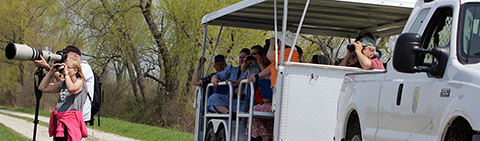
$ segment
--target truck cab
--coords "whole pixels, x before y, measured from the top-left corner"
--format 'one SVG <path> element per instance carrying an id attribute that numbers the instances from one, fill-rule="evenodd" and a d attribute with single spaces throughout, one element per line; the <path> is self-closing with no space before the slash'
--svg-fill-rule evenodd
<path id="1" fill-rule="evenodd" d="M 403 30 L 396 43 L 392 60 L 387 65 L 387 71 L 379 73 L 351 73 L 345 75 L 338 101 L 337 112 L 337 122 L 335 134 L 335 140 L 440 140 L 480 140 L 478 136 L 480 129 L 480 102 L 480 95 L 476 92 L 480 91 L 480 33 L 479 29 L 480 13 L 480 3 L 472 0 L 418 0 Z"/>

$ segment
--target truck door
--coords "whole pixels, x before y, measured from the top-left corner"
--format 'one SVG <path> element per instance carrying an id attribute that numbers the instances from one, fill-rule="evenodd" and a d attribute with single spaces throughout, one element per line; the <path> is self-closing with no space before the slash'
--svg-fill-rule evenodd
<path id="1" fill-rule="evenodd" d="M 396 72 L 390 62 L 388 71 L 385 78 L 379 98 L 378 119 L 378 127 L 376 136 L 376 140 L 435 140 L 439 129 L 436 125 L 439 119 L 436 119 L 436 115 L 442 113 L 440 106 L 438 102 L 442 92 L 446 91 L 446 86 L 444 78 L 438 78 L 431 76 L 424 72 L 411 74 Z M 450 45 L 452 26 L 452 15 L 453 11 L 451 7 L 433 8 L 435 10 L 424 30 L 422 37 L 422 42 L 421 47 L 430 49 L 432 48 Z M 418 65 L 427 67 L 435 65 L 438 61 L 430 54 L 421 54 L 419 60 Z M 425 25 L 428 20 L 428 15 L 426 20 L 422 21 Z M 423 33 L 421 31 L 417 33 Z"/>

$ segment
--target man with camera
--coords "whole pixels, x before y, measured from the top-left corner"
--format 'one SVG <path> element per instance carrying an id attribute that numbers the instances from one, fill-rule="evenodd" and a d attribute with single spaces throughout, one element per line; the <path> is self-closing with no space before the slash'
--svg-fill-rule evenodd
<path id="1" fill-rule="evenodd" d="M 79 62 L 86 80 L 85 80 L 87 87 L 87 91 L 89 95 L 93 98 L 94 94 L 94 78 L 92 69 L 90 65 L 85 61 L 81 59 L 81 51 L 75 46 L 71 45 L 66 47 L 60 52 L 62 52 L 67 55 L 67 59 L 65 60 L 73 59 L 78 61 Z M 83 107 L 83 118 L 86 124 L 90 121 L 91 117 L 91 102 L 90 100 L 86 100 Z M 37 67 L 45 68 L 49 68 L 50 66 L 49 65 L 41 55 L 41 59 L 39 60 L 34 60 L 35 63 Z M 57 71 L 54 75 L 54 76 L 57 81 L 61 81 L 65 79 L 64 77 L 59 76 L 58 72 Z"/>
<path id="2" fill-rule="evenodd" d="M 364 37 L 360 39 L 360 40 L 353 43 L 348 44 L 347 48 L 348 50 L 347 54 L 339 65 L 341 66 L 345 66 L 358 67 L 367 70 L 371 70 L 376 69 L 381 70 L 385 70 L 383 64 L 377 57 L 378 53 L 377 54 L 375 46 L 375 42 L 372 38 L 368 37 Z"/>

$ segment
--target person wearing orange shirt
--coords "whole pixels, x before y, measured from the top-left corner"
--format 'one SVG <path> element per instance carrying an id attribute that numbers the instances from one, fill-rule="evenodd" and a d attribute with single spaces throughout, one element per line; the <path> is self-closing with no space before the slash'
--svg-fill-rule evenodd
<path id="1" fill-rule="evenodd" d="M 250 77 L 247 83 L 254 82 L 260 78 L 270 76 L 271 84 L 272 92 L 274 87 L 277 76 L 277 71 L 275 65 L 280 63 L 275 63 L 275 54 L 277 54 L 277 57 L 280 58 L 280 49 L 278 49 L 278 52 L 275 51 L 275 36 L 270 39 L 270 46 L 267 53 L 267 58 L 272 62 L 269 66 L 261 72 L 255 75 L 255 77 Z M 256 137 L 261 136 L 262 140 L 268 141 L 273 138 L 273 130 L 274 120 L 272 119 L 252 118 L 252 137 Z M 287 61 L 292 48 L 295 47 L 293 41 L 295 36 L 292 32 L 288 31 L 286 33 L 285 42 L 284 61 Z M 254 106 L 253 110 L 263 112 L 274 112 L 271 110 L 272 104 L 271 99 L 264 99 L 264 104 L 260 105 L 260 104 Z M 292 55 L 291 62 L 299 62 L 299 56 L 298 51 L 294 50 Z M 277 47 L 280 48 L 282 42 L 282 33 L 277 34 L 278 40 Z"/>

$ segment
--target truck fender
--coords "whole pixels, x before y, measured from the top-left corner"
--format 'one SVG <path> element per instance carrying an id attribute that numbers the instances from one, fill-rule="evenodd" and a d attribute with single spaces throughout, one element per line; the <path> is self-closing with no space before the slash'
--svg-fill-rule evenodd
<path id="1" fill-rule="evenodd" d="M 352 103 L 351 102 L 345 111 L 344 115 L 346 116 L 344 117 L 343 118 L 343 128 L 341 132 L 341 136 L 344 137 L 346 136 L 348 127 L 348 122 L 349 118 L 354 110 L 355 111 L 356 111 L 360 123 L 363 123 L 364 117 L 359 110 L 356 104 Z M 360 133 L 362 130 L 362 124 L 360 124 Z"/>
<path id="2" fill-rule="evenodd" d="M 445 134 L 448 129 L 448 126 L 450 122 L 452 122 L 455 118 L 460 117 L 466 119 L 469 123 L 473 130 L 477 130 L 477 132 L 480 128 L 480 122 L 479 120 L 475 120 L 473 119 L 478 119 L 480 118 L 480 114 L 478 111 L 479 106 L 480 108 L 480 103 L 478 103 L 478 97 L 473 97 L 469 95 L 465 95 L 461 94 L 454 98 L 445 108 L 446 109 L 442 115 L 442 119 L 441 130 L 439 130 L 440 134 L 438 135 L 442 136 Z"/>

